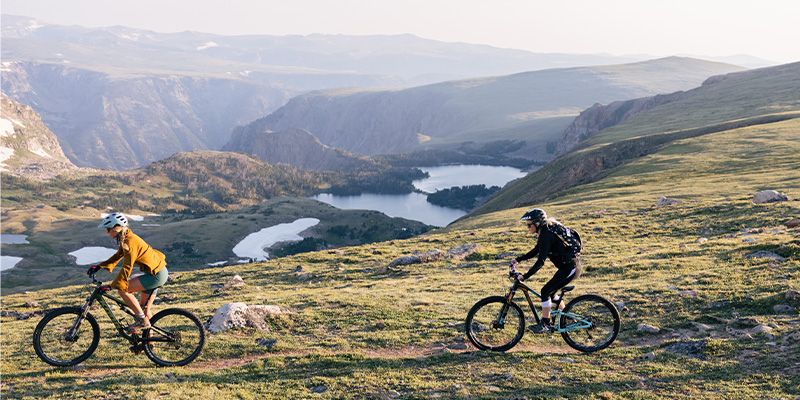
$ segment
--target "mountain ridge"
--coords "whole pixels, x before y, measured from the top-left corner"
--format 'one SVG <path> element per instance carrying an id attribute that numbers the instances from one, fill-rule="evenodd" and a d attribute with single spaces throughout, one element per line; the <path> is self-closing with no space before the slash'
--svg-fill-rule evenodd
<path id="1" fill-rule="evenodd" d="M 533 142 L 519 151 L 534 159 L 547 160 L 554 156 L 544 151 L 545 143 L 558 140 L 569 123 L 566 119 L 577 116 L 580 111 L 603 99 L 610 101 L 656 94 L 660 92 L 694 88 L 718 72 L 743 70 L 739 67 L 688 59 L 667 58 L 626 65 L 556 69 L 446 82 L 404 89 L 349 88 L 315 91 L 293 98 L 285 105 L 271 114 L 236 130 L 275 131 L 297 128 L 310 131 L 325 144 L 365 155 L 411 151 L 423 148 L 469 141 L 485 141 L 490 133 L 492 140 L 527 140 Z M 660 73 L 662 77 L 656 82 L 650 77 Z"/>

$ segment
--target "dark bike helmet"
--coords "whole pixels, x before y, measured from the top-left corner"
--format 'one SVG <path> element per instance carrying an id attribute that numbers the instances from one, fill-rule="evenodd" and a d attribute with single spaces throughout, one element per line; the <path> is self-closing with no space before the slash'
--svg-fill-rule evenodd
<path id="1" fill-rule="evenodd" d="M 544 210 L 537 208 L 530 210 L 523 215 L 520 219 L 522 221 L 530 221 L 530 223 L 535 224 L 541 225 L 548 218 Z"/>

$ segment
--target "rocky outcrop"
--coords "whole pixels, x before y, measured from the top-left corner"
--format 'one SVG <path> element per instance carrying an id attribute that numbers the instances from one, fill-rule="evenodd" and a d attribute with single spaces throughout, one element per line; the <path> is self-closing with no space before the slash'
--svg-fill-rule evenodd
<path id="1" fill-rule="evenodd" d="M 658 106 L 686 98 L 686 92 L 677 92 L 666 95 L 660 95 L 625 101 L 618 101 L 605 105 L 597 103 L 582 112 L 566 129 L 562 139 L 556 147 L 556 155 L 565 154 L 575 147 L 578 143 L 591 137 L 603 130 L 622 123 L 635 116 Z"/>
<path id="2" fill-rule="evenodd" d="M 77 169 L 67 158 L 62 150 L 57 138 L 43 123 L 40 116 L 30 106 L 19 103 L 7 97 L 3 96 L 0 102 L 1 117 L 0 122 L 0 170 L 12 174 L 34 179 L 48 179 L 64 172 Z"/>
<path id="3" fill-rule="evenodd" d="M 241 152 L 253 155 L 270 164 L 284 163 L 310 170 L 321 171 L 346 171 L 351 172 L 374 167 L 375 162 L 366 157 L 322 144 L 312 133 L 301 129 L 294 129 L 278 132 L 266 131 L 260 132 L 237 129 L 233 134 L 230 141 L 221 149 L 225 151 Z"/>
<path id="4" fill-rule="evenodd" d="M 119 76 L 61 65 L 30 62 L 5 62 L 2 75 L 2 89 L 5 94 L 17 101 L 33 106 L 44 122 L 57 136 L 66 156 L 77 166 L 121 170 L 133 169 L 167 157 L 175 153 L 197 150 L 216 150 L 227 142 L 232 129 L 267 114 L 286 102 L 294 92 L 259 81 L 191 76 L 146 74 L 142 73 Z"/>

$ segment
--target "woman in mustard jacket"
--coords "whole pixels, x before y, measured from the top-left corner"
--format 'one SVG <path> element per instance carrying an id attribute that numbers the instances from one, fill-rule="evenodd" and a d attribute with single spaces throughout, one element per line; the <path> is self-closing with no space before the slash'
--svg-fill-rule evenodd
<path id="1" fill-rule="evenodd" d="M 119 246 L 117 252 L 104 262 L 97 265 L 92 265 L 88 271 L 89 275 L 102 268 L 111 272 L 120 260 L 124 260 L 121 269 L 112 283 L 110 287 L 117 289 L 121 297 L 134 312 L 136 321 L 125 329 L 130 333 L 137 333 L 144 329 L 150 328 L 149 320 L 152 316 L 151 307 L 153 299 L 152 293 L 157 288 L 166 283 L 168 276 L 164 254 L 154 249 L 146 243 L 129 229 L 127 218 L 121 213 L 115 212 L 105 217 L 99 227 L 105 227 L 111 238 L 116 239 Z M 138 266 L 144 274 L 130 280 L 130 276 L 134 265 Z M 142 292 L 138 303 L 133 293 Z"/>

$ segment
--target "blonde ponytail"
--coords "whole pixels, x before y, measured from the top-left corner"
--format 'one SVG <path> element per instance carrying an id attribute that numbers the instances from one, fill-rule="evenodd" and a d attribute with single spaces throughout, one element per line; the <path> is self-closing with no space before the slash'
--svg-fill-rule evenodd
<path id="1" fill-rule="evenodd" d="M 130 251 L 129 245 L 125 242 L 129 229 L 120 225 L 118 225 L 111 229 L 118 233 L 116 237 L 118 243 L 123 250 L 127 252 Z"/>

